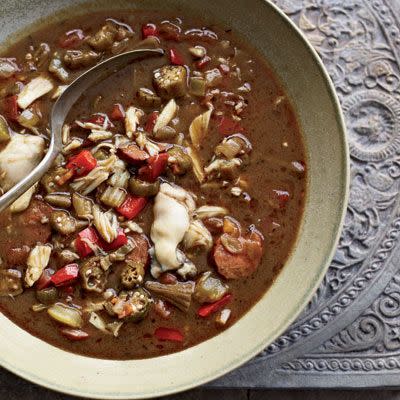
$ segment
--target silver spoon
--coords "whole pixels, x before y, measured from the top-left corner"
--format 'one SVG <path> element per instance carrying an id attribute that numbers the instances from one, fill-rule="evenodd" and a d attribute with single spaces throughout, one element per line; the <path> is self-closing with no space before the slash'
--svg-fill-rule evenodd
<path id="1" fill-rule="evenodd" d="M 37 166 L 22 180 L 0 197 L 0 212 L 5 209 L 37 182 L 38 182 L 51 166 L 53 162 L 62 149 L 62 129 L 65 120 L 71 108 L 74 104 L 85 91 L 94 84 L 99 82 L 133 62 L 146 56 L 163 55 L 164 51 L 161 49 L 138 49 L 121 54 L 110 58 L 98 64 L 84 73 L 71 83 L 58 99 L 55 103 L 52 109 L 50 127 L 51 133 L 50 144 L 47 152 L 45 156 Z"/>

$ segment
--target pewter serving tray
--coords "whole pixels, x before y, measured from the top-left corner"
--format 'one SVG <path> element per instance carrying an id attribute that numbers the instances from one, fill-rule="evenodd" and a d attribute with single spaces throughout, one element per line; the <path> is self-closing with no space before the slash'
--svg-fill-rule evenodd
<path id="1" fill-rule="evenodd" d="M 305 311 L 286 333 L 245 366 L 206 386 L 208 387 L 267 388 L 308 388 L 331 387 L 339 388 L 400 387 L 400 248 L 399 244 L 400 226 L 399 188 L 400 182 L 400 28 L 400 0 L 274 0 L 303 31 L 319 53 L 332 78 L 340 98 L 346 120 L 351 153 L 352 179 L 349 207 L 342 236 L 334 259 L 322 284 Z M 33 385 L 25 382 L 3 370 L 0 374 L 0 386 Z"/>
<path id="2" fill-rule="evenodd" d="M 400 35 L 400 0 L 274 0 L 302 30 L 318 52 L 333 81 L 340 99 L 346 122 L 351 155 L 351 192 L 345 225 L 335 257 L 319 289 L 305 311 L 286 333 L 245 366 L 210 384 L 215 387 L 311 388 L 324 387 L 338 387 L 342 388 L 400 386 L 400 250 L 399 246 L 400 224 L 399 194 L 400 172 Z"/>

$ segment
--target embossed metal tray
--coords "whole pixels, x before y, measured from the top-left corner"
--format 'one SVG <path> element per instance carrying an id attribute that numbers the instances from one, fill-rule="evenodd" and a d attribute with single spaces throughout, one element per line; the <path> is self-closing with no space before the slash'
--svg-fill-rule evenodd
<path id="1" fill-rule="evenodd" d="M 316 388 L 321 387 L 400 387 L 400 262 L 399 240 L 400 228 L 399 193 L 400 173 L 400 33 L 400 0 L 274 0 L 298 25 L 319 53 L 336 87 L 346 119 L 351 155 L 352 180 L 350 198 L 344 229 L 335 257 L 321 286 L 300 318 L 276 341 L 247 365 L 208 385 L 214 387 Z"/>
<path id="2" fill-rule="evenodd" d="M 341 101 L 347 123 L 352 159 L 352 182 L 349 206 L 343 234 L 333 262 L 321 286 L 308 307 L 288 331 L 256 358 L 241 368 L 212 383 L 207 387 L 311 388 L 400 387 L 400 251 L 399 247 L 400 223 L 399 195 L 400 171 L 400 0 L 274 0 L 298 25 L 318 51 L 331 76 Z M 4 371 L 0 371 L 0 381 L 21 380 Z"/>

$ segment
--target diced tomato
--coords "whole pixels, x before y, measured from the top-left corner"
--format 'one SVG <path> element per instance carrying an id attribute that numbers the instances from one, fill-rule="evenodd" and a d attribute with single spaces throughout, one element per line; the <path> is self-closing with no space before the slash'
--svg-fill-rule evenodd
<path id="1" fill-rule="evenodd" d="M 202 69 L 206 67 L 209 63 L 211 60 L 211 58 L 210 57 L 206 55 L 201 59 L 199 61 L 195 62 L 195 65 L 197 69 Z"/>
<path id="2" fill-rule="evenodd" d="M 169 328 L 160 327 L 155 330 L 154 335 L 157 339 L 164 341 L 170 341 L 181 342 L 184 340 L 184 336 L 179 330 L 170 328 Z"/>
<path id="3" fill-rule="evenodd" d="M 146 197 L 137 197 L 130 195 L 127 196 L 127 197 L 120 207 L 116 208 L 117 212 L 122 215 L 129 220 L 134 218 L 135 217 L 143 210 L 146 205 L 148 201 Z"/>
<path id="4" fill-rule="evenodd" d="M 51 282 L 56 286 L 64 286 L 69 285 L 77 279 L 79 271 L 79 267 L 78 264 L 74 263 L 73 264 L 69 264 L 58 270 L 51 278 Z"/>
<path id="5" fill-rule="evenodd" d="M 213 303 L 204 305 L 199 308 L 198 313 L 199 316 L 205 318 L 214 313 L 223 307 L 230 302 L 232 298 L 232 294 L 227 294 L 219 300 Z"/>
<path id="6" fill-rule="evenodd" d="M 220 134 L 225 135 L 229 135 L 240 132 L 243 132 L 244 130 L 240 123 L 228 117 L 223 116 L 220 120 L 218 126 L 218 130 Z"/>
<path id="7" fill-rule="evenodd" d="M 75 247 L 79 255 L 83 258 L 88 256 L 93 253 L 93 249 L 87 244 L 88 240 L 93 246 L 98 246 L 100 242 L 100 239 L 98 235 L 96 230 L 92 227 L 88 227 L 80 232 L 79 233 L 75 242 Z"/>
<path id="8" fill-rule="evenodd" d="M 148 159 L 149 157 L 148 153 L 143 150 L 139 149 L 138 145 L 133 144 L 129 145 L 118 149 L 118 151 L 119 155 L 126 161 L 135 165 L 141 164 L 142 163 Z"/>
<path id="9" fill-rule="evenodd" d="M 173 48 L 169 50 L 169 52 L 170 60 L 173 65 L 184 65 L 184 61 L 182 55 L 175 49 Z"/>
<path id="10" fill-rule="evenodd" d="M 91 153 L 91 152 L 87 150 L 83 150 L 77 155 L 70 158 L 66 166 L 68 169 L 73 170 L 75 174 L 79 176 L 84 175 L 88 173 L 96 167 L 97 161 Z"/>
<path id="11" fill-rule="evenodd" d="M 274 197 L 273 202 L 277 204 L 278 207 L 275 208 L 281 208 L 279 209 L 285 208 L 286 205 L 289 200 L 290 196 L 289 192 L 285 190 L 281 190 L 273 189 Z"/>
<path id="12" fill-rule="evenodd" d="M 171 273 L 165 272 L 160 276 L 159 281 L 160 283 L 168 285 L 177 283 L 177 277 Z"/>
<path id="13" fill-rule="evenodd" d="M 17 121 L 19 114 L 17 101 L 17 97 L 18 96 L 14 95 L 12 96 L 8 96 L 3 99 L 2 109 L 5 118 L 10 121 Z"/>
<path id="14" fill-rule="evenodd" d="M 218 67 L 222 74 L 227 75 L 230 71 L 230 67 L 226 64 L 220 64 L 219 67 Z"/>
<path id="15" fill-rule="evenodd" d="M 53 269 L 47 268 L 42 272 L 42 273 L 39 279 L 36 283 L 35 286 L 37 289 L 37 290 L 41 290 L 46 288 L 50 286 L 52 282 L 51 279 L 51 278 L 55 271 Z"/>
<path id="16" fill-rule="evenodd" d="M 79 341 L 87 339 L 89 336 L 90 335 L 86 332 L 78 329 L 68 328 L 61 328 L 60 330 L 61 334 L 70 340 L 75 341 Z"/>
<path id="17" fill-rule="evenodd" d="M 76 29 L 65 33 L 60 39 L 59 42 L 60 47 L 68 49 L 74 49 L 78 47 L 82 42 L 84 40 L 85 36 L 82 30 L 80 29 Z"/>
<path id="18" fill-rule="evenodd" d="M 152 23 L 149 23 L 142 26 L 142 35 L 143 39 L 144 39 L 150 36 L 158 36 L 158 31 L 156 25 Z"/>
<path id="19" fill-rule="evenodd" d="M 104 127 L 104 129 L 108 129 L 114 126 L 111 122 L 108 117 L 108 115 L 101 113 L 98 113 L 94 114 L 90 117 L 84 120 L 83 122 L 90 123 Z"/>
<path id="20" fill-rule="evenodd" d="M 116 239 L 110 243 L 104 242 L 106 241 L 101 241 L 101 247 L 107 252 L 115 250 L 128 243 L 128 239 L 122 228 L 119 228 L 118 233 L 118 235 Z"/>
<path id="21" fill-rule="evenodd" d="M 125 117 L 125 112 L 123 106 L 119 103 L 115 104 L 114 103 L 112 110 L 110 114 L 110 118 L 113 120 L 123 120 Z"/>
<path id="22" fill-rule="evenodd" d="M 145 131 L 149 133 L 151 133 L 153 130 L 156 122 L 159 115 L 159 113 L 158 111 L 154 111 L 148 116 L 145 127 Z"/>
<path id="23" fill-rule="evenodd" d="M 147 165 L 140 168 L 138 172 L 140 179 L 150 182 L 154 182 L 165 170 L 168 164 L 168 159 L 169 157 L 167 153 L 162 153 L 155 156 L 149 157 L 147 161 Z"/>

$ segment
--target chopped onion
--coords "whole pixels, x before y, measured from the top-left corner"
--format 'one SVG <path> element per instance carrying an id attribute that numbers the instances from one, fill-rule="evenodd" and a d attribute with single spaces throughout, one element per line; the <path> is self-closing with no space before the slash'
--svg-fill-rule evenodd
<path id="1" fill-rule="evenodd" d="M 93 129 L 91 133 L 91 134 L 88 135 L 87 139 L 91 140 L 93 142 L 101 141 L 103 140 L 110 139 L 113 135 L 113 133 L 109 131 L 103 130 L 97 130 Z"/>
<path id="2" fill-rule="evenodd" d="M 229 309 L 223 309 L 218 315 L 216 319 L 216 323 L 223 326 L 224 325 L 226 324 L 229 319 L 231 315 L 231 310 Z"/>
<path id="3" fill-rule="evenodd" d="M 56 99 L 61 96 L 66 89 L 67 89 L 68 85 L 59 85 L 54 92 L 52 96 L 52 99 Z"/>
<path id="4" fill-rule="evenodd" d="M 10 207 L 11 214 L 12 213 L 18 213 L 26 210 L 29 206 L 32 197 L 35 191 L 38 184 L 36 183 L 22 195 L 16 200 L 14 201 Z"/>
<path id="5" fill-rule="evenodd" d="M 137 129 L 137 125 L 139 124 L 139 119 L 145 114 L 142 110 L 132 106 L 126 110 L 125 117 L 125 128 L 126 134 L 128 138 L 132 138 Z"/>
<path id="6" fill-rule="evenodd" d="M 51 91 L 55 87 L 50 79 L 43 76 L 38 76 L 40 77 L 35 78 L 28 83 L 19 94 L 17 100 L 18 106 L 23 109 L 25 109 L 37 99 L 41 97 Z"/>
<path id="7" fill-rule="evenodd" d="M 209 110 L 194 118 L 189 128 L 189 132 L 191 140 L 195 149 L 199 149 L 199 148 L 207 133 L 212 110 Z"/>
<path id="8" fill-rule="evenodd" d="M 175 116 L 177 111 L 177 105 L 174 99 L 171 99 L 166 105 L 161 112 L 158 117 L 153 129 L 154 134 L 155 133 L 162 128 L 166 127 L 171 121 Z"/>
<path id="9" fill-rule="evenodd" d="M 192 159 L 193 171 L 199 183 L 203 182 L 205 178 L 204 170 L 200 157 L 195 149 L 188 147 L 187 150 L 188 154 L 191 158 Z"/>
<path id="10" fill-rule="evenodd" d="M 124 201 L 126 197 L 126 191 L 123 189 L 119 187 L 108 186 L 101 196 L 100 199 L 105 205 L 112 207 L 119 207 Z"/>
<path id="11" fill-rule="evenodd" d="M 108 333 L 106 326 L 106 324 L 102 318 L 97 314 L 95 312 L 91 312 L 90 314 L 89 321 L 92 325 L 101 331 L 105 333 Z"/>
<path id="12" fill-rule="evenodd" d="M 112 333 L 114 337 L 118 337 L 119 336 L 119 332 L 122 326 L 123 326 L 123 322 L 118 322 L 117 321 L 109 323 L 105 326 L 107 326 L 107 330 Z"/>
<path id="13" fill-rule="evenodd" d="M 119 173 L 115 173 L 109 178 L 108 183 L 112 186 L 118 188 L 122 188 L 126 189 L 127 188 L 130 175 L 128 171 L 124 171 Z"/>
<path id="14" fill-rule="evenodd" d="M 36 312 L 40 312 L 45 310 L 47 307 L 47 306 L 41 303 L 37 303 L 39 304 L 33 304 L 31 307 L 32 311 Z"/>
<path id="15" fill-rule="evenodd" d="M 63 145 L 65 145 L 69 143 L 70 139 L 70 131 L 71 129 L 69 124 L 64 124 L 62 128 L 62 141 Z"/>
<path id="16" fill-rule="evenodd" d="M 199 219 L 203 219 L 207 218 L 224 216 L 228 214 L 228 210 L 226 208 L 217 206 L 210 206 L 207 205 L 199 207 L 196 211 L 196 214 Z"/>
<path id="17" fill-rule="evenodd" d="M 82 139 L 76 138 L 72 139 L 67 145 L 63 147 L 62 152 L 63 154 L 67 154 L 73 151 L 82 146 L 83 142 Z"/>

